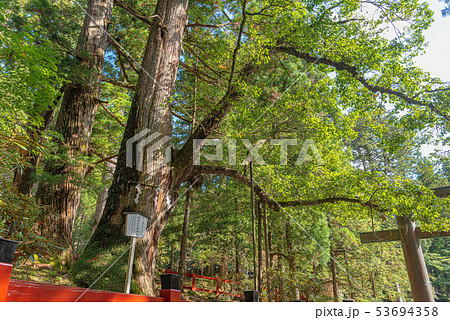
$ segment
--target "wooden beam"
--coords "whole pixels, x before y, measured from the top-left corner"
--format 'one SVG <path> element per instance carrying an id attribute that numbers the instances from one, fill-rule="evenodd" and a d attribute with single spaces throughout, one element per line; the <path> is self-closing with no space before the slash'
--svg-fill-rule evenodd
<path id="1" fill-rule="evenodd" d="M 420 228 L 417 228 L 417 232 L 419 240 L 420 239 L 431 238 L 450 237 L 450 231 L 441 231 L 429 232 L 421 231 Z"/>
<path id="2" fill-rule="evenodd" d="M 393 230 L 387 230 L 372 232 L 365 232 L 360 234 L 361 243 L 373 243 L 380 242 L 399 241 L 401 240 L 398 228 Z M 421 231 L 420 228 L 417 228 L 416 231 L 419 239 L 432 238 L 446 237 L 450 237 L 450 231 L 441 231 L 429 232 Z"/>
<path id="3" fill-rule="evenodd" d="M 446 187 L 431 188 L 431 189 L 437 197 L 445 197 L 450 195 L 450 186 L 444 186 Z"/>
<path id="4" fill-rule="evenodd" d="M 394 229 L 396 230 L 387 230 L 372 232 L 368 232 L 360 233 L 361 244 L 362 243 L 375 243 L 380 242 L 399 241 L 400 239 L 400 234 L 398 229 Z"/>

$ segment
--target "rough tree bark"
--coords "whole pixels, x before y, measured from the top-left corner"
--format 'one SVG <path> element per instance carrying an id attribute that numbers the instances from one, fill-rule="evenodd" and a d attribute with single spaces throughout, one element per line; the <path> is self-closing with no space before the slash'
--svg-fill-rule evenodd
<path id="1" fill-rule="evenodd" d="M 127 167 L 126 142 L 145 129 L 147 135 L 156 134 L 170 139 L 172 135 L 171 114 L 168 101 L 176 76 L 186 18 L 187 0 L 158 0 L 149 32 L 149 37 L 144 54 L 142 66 L 123 139 L 121 145 L 116 169 L 103 216 L 96 231 L 90 240 L 83 254 L 77 261 L 72 270 L 74 280 L 83 286 L 87 281 L 96 280 L 93 270 L 96 268 L 92 262 L 103 252 L 116 252 L 120 258 L 120 251 L 128 247 L 129 240 L 124 235 L 123 229 L 125 221 L 123 211 L 137 211 L 149 216 L 150 220 L 144 239 L 138 242 L 135 269 L 135 281 L 140 292 L 150 295 L 154 294 L 154 275 L 158 242 L 162 231 L 171 215 L 172 207 L 177 198 L 177 191 L 181 184 L 188 181 L 194 183 L 196 188 L 201 186 L 201 172 L 197 171 L 193 165 L 193 153 L 194 139 L 206 139 L 215 131 L 234 103 L 242 97 L 242 92 L 234 84 L 236 61 L 246 20 L 245 1 L 243 8 L 243 17 L 239 30 L 237 42 L 233 53 L 231 70 L 227 91 L 210 114 L 204 118 L 184 144 L 182 148 L 172 153 L 172 161 L 170 165 L 160 165 L 164 156 L 153 157 L 152 163 L 146 163 L 145 156 L 143 167 L 152 173 L 137 171 L 135 167 Z M 247 78 L 255 69 L 248 65 L 240 73 L 241 78 Z M 117 277 L 124 273 L 120 262 L 116 264 Z M 139 195 L 139 202 L 135 203 L 138 183 L 142 191 Z M 97 270 L 99 274 L 103 271 Z"/>
<path id="2" fill-rule="evenodd" d="M 98 91 L 108 37 L 107 30 L 113 7 L 113 0 L 89 0 L 84 21 L 77 44 L 76 52 L 77 60 L 73 71 L 78 76 L 70 83 L 66 84 L 56 125 L 55 130 L 62 135 L 63 142 L 60 146 L 61 150 L 67 150 L 67 156 L 72 160 L 88 154 L 95 114 L 97 109 Z M 41 199 L 41 203 L 49 206 L 54 215 L 49 215 L 41 226 L 42 233 L 51 236 L 57 243 L 67 249 L 65 255 L 70 262 L 72 254 L 72 233 L 73 221 L 80 202 L 80 187 L 77 181 L 84 176 L 87 166 L 78 159 L 71 163 L 62 159 L 62 163 L 46 163 L 44 171 L 59 177 L 60 181 L 56 184 L 43 183 L 39 186 L 36 197 Z"/>
<path id="3" fill-rule="evenodd" d="M 60 146 L 61 150 L 67 150 L 68 159 L 76 159 L 71 162 L 62 159 L 62 163 L 47 163 L 44 170 L 60 179 L 57 184 L 42 183 L 39 187 L 36 196 L 40 199 L 42 204 L 48 205 L 54 214 L 47 217 L 47 221 L 41 227 L 43 233 L 52 236 L 58 244 L 67 249 L 65 255 L 70 262 L 72 255 L 72 235 L 73 221 L 80 202 L 80 187 L 78 181 L 82 179 L 87 168 L 78 158 L 88 154 L 95 114 L 97 109 L 98 91 L 107 43 L 107 30 L 113 7 L 113 0 L 89 0 L 84 21 L 80 34 L 76 49 L 77 60 L 74 69 L 75 78 L 65 86 L 61 107 L 54 130 L 61 134 L 63 140 Z"/>
<path id="4" fill-rule="evenodd" d="M 150 27 L 148 41 L 145 49 L 142 66 L 119 153 L 117 165 L 102 218 L 83 255 L 74 266 L 74 272 L 83 270 L 83 265 L 89 264 L 89 257 L 98 253 L 96 247 L 100 252 L 110 247 L 116 247 L 129 241 L 123 234 L 124 217 L 123 212 L 130 211 L 139 212 L 146 215 L 150 218 L 150 225 L 143 240 L 138 241 L 135 268 L 135 280 L 140 291 L 146 294 L 154 295 L 154 281 L 153 277 L 155 266 L 158 242 L 162 231 L 171 215 L 172 205 L 176 200 L 177 196 L 176 190 L 183 181 L 176 180 L 169 165 L 162 165 L 163 154 L 156 154 L 152 162 L 147 162 L 145 156 L 142 168 L 145 172 L 136 170 L 136 158 L 132 155 L 134 163 L 133 167 L 128 167 L 126 147 L 127 141 L 143 130 L 147 130 L 149 134 L 158 133 L 162 137 L 172 138 L 171 112 L 168 102 L 176 77 L 181 50 L 183 35 L 187 17 L 186 12 L 189 0 L 159 0 L 156 5 L 153 19 Z M 137 202 L 135 201 L 138 189 L 138 183 L 142 191 Z"/>

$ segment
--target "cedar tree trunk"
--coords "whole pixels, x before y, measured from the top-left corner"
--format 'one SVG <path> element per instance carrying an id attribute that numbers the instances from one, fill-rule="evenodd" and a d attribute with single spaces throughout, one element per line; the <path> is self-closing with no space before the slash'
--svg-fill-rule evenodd
<path id="1" fill-rule="evenodd" d="M 147 162 L 147 157 L 143 157 L 142 171 L 137 170 L 138 166 L 127 167 L 126 145 L 128 140 L 144 130 L 148 130 L 148 136 L 155 133 L 163 137 L 171 138 L 172 134 L 171 115 L 168 100 L 176 79 L 185 24 L 188 0 L 158 0 L 156 7 L 149 33 L 148 41 L 145 49 L 142 66 L 123 139 L 120 147 L 117 165 L 102 218 L 83 254 L 74 266 L 73 272 L 76 281 L 93 276 L 92 281 L 96 280 L 94 275 L 90 275 L 89 269 L 93 257 L 104 251 L 121 253 L 117 248 L 127 249 L 129 240 L 124 234 L 125 212 L 139 212 L 151 218 L 145 237 L 137 242 L 133 288 L 137 287 L 140 293 L 154 295 L 155 284 L 153 276 L 155 268 L 158 242 L 162 231 L 171 215 L 172 205 L 177 200 L 177 189 L 180 184 L 168 164 L 161 165 L 165 152 L 156 152 L 153 161 Z M 123 275 L 121 268 L 127 263 L 123 259 L 118 264 L 118 273 Z M 138 182 L 141 190 L 138 201 L 135 201 L 138 191 Z M 135 163 L 137 153 L 129 154 Z M 171 141 L 166 141 L 162 148 L 165 149 Z"/>
<path id="2" fill-rule="evenodd" d="M 113 6 L 113 0 L 89 0 L 87 10 L 76 49 L 77 60 L 73 72 L 76 76 L 65 86 L 61 106 L 54 130 L 61 134 L 63 140 L 59 146 L 66 154 L 68 160 L 63 159 L 58 163 L 47 163 L 44 170 L 58 178 L 58 184 L 42 183 L 38 189 L 36 197 L 40 199 L 42 204 L 48 205 L 53 214 L 47 216 L 41 227 L 42 234 L 53 237 L 57 244 L 67 249 L 65 256 L 71 262 L 72 250 L 72 233 L 73 223 L 80 201 L 80 181 L 84 176 L 87 167 L 80 159 L 81 155 L 85 157 L 88 153 L 97 105 L 100 80 L 108 38 L 107 29 Z"/>

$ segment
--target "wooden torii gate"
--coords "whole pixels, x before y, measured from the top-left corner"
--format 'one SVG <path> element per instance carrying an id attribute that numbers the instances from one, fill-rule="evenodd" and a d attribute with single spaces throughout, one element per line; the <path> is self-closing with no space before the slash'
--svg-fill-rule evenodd
<path id="1" fill-rule="evenodd" d="M 394 241 L 401 241 L 406 266 L 412 293 L 414 301 L 419 302 L 433 302 L 434 300 L 432 289 L 427 270 L 421 246 L 419 239 L 445 237 L 450 237 L 450 232 L 423 232 L 406 216 L 396 218 L 399 229 L 381 231 L 360 233 L 361 243 L 372 243 Z M 435 188 L 432 189 L 437 197 L 445 197 L 450 195 L 450 186 L 445 187 Z"/>

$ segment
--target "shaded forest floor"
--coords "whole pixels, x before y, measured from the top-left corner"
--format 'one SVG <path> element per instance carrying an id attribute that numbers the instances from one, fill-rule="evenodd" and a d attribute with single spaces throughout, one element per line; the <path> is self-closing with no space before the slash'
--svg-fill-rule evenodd
<path id="1" fill-rule="evenodd" d="M 18 266 L 14 268 L 11 277 L 14 279 L 30 281 L 41 282 L 49 283 L 58 285 L 75 286 L 68 276 L 68 272 L 64 270 L 60 270 L 56 268 L 51 264 L 39 263 L 33 264 L 26 264 Z"/>

